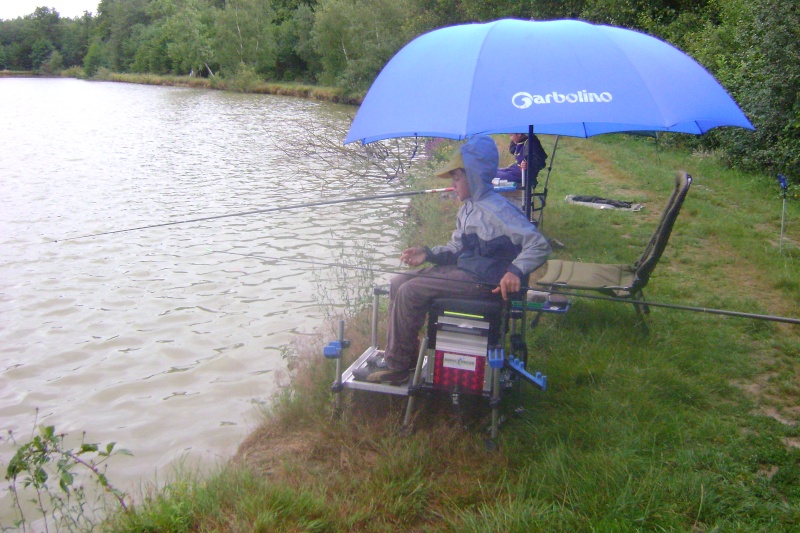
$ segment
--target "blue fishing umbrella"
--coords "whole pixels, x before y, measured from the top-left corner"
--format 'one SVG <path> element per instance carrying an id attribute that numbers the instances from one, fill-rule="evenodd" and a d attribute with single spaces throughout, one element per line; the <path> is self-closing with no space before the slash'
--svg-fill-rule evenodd
<path id="1" fill-rule="evenodd" d="M 676 48 L 656 38 L 635 31 L 571 20 L 529 21 L 503 19 L 489 23 L 460 25 L 439 29 L 423 35 L 410 42 L 391 59 L 370 88 L 350 128 L 344 143 L 359 141 L 366 143 L 394 137 L 423 136 L 463 139 L 472 135 L 532 131 L 536 133 L 584 137 L 621 131 L 663 131 L 699 134 L 720 126 L 754 127 L 719 83 L 700 64 Z"/>

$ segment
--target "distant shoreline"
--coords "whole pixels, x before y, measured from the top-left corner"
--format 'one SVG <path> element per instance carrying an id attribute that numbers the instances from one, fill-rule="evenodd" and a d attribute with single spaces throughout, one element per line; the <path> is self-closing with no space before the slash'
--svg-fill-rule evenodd
<path id="1" fill-rule="evenodd" d="M 280 95 L 307 98 L 351 105 L 360 105 L 364 96 L 350 94 L 339 88 L 293 83 L 256 82 L 245 85 L 237 84 L 235 80 L 226 80 L 219 78 L 208 78 L 193 76 L 169 76 L 150 74 L 139 74 L 113 73 L 109 71 L 102 71 L 88 81 L 109 81 L 150 85 L 156 85 L 224 90 L 247 93 Z M 0 77 L 28 77 L 45 78 L 72 77 L 80 79 L 88 79 L 75 75 L 74 69 L 69 69 L 60 76 L 38 74 L 32 71 L 14 71 L 4 70 L 0 71 Z"/>

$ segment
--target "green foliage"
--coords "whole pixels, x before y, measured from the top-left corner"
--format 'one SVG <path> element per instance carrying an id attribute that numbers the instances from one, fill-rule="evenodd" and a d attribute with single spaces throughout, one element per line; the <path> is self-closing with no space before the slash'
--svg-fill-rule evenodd
<path id="1" fill-rule="evenodd" d="M 50 75 L 59 74 L 64 66 L 64 62 L 63 55 L 57 50 L 53 50 L 50 54 L 46 61 L 45 61 L 40 65 L 39 69 L 41 73 Z"/>
<path id="2" fill-rule="evenodd" d="M 30 22 L 30 32 L 34 35 L 36 40 L 45 40 L 51 43 L 59 41 L 60 25 L 60 16 L 55 9 L 44 7 L 37 7 L 29 18 Z"/>
<path id="3" fill-rule="evenodd" d="M 60 74 L 63 77 L 68 77 L 82 79 L 86 77 L 84 69 L 82 67 L 74 66 L 67 69 L 62 70 Z"/>
<path id="4" fill-rule="evenodd" d="M 149 13 L 150 0 L 127 0 L 123 1 L 111 0 L 102 0 L 98 6 L 97 26 L 92 37 L 100 40 L 104 47 L 105 61 L 108 67 L 117 71 L 128 71 L 133 63 L 136 53 L 135 40 L 131 42 L 137 27 L 150 25 L 153 21 Z"/>
<path id="5" fill-rule="evenodd" d="M 77 449 L 67 448 L 64 443 L 66 435 L 56 433 L 54 426 L 40 426 L 28 442 L 19 445 L 9 431 L 9 439 L 17 448 L 6 469 L 5 480 L 10 482 L 9 489 L 14 501 L 18 515 L 16 526 L 24 532 L 32 521 L 25 513 L 22 503 L 31 494 L 36 511 L 45 522 L 45 528 L 52 524 L 58 530 L 64 528 L 70 531 L 90 531 L 97 525 L 99 518 L 97 514 L 103 502 L 99 500 L 92 503 L 80 479 L 78 467 L 88 474 L 103 490 L 114 498 L 122 511 L 127 512 L 126 495 L 111 484 L 106 474 L 105 463 L 115 455 L 132 455 L 128 450 L 116 449 L 116 443 L 109 443 L 103 447 L 98 444 L 82 441 Z"/>
<path id="6" fill-rule="evenodd" d="M 88 25 L 92 24 L 91 17 L 78 20 L 62 19 L 56 10 L 39 6 L 31 15 L 7 21 L 0 21 L 0 67 L 16 70 L 38 70 L 50 60 L 50 56 L 53 51 L 58 51 L 61 56 L 62 67 L 81 65 L 88 41 Z"/>
<path id="7" fill-rule="evenodd" d="M 404 0 L 372 0 L 366 3 L 355 0 L 323 0 L 318 4 L 313 36 L 317 52 L 320 56 L 321 70 L 318 77 L 323 84 L 335 84 L 354 91 L 365 91 L 385 64 L 399 48 L 414 36 L 406 23 L 410 14 L 409 3 Z"/>
<path id="8" fill-rule="evenodd" d="M 205 13 L 200 2 L 189 2 L 185 4 L 183 9 L 174 16 L 170 18 L 167 24 L 167 28 L 175 37 L 167 48 L 174 65 L 173 73 L 193 73 L 202 71 L 215 61 L 212 46 L 212 27 L 213 18 Z"/>
<path id="9" fill-rule="evenodd" d="M 31 63 L 34 70 L 39 71 L 44 64 L 54 51 L 54 48 L 51 42 L 42 38 L 33 43 L 31 53 Z"/>
<path id="10" fill-rule="evenodd" d="M 84 57 L 88 49 L 92 29 L 94 25 L 94 18 L 88 14 L 84 14 L 81 18 L 73 19 L 60 19 L 61 30 L 60 33 L 60 42 L 55 46 L 63 57 L 65 67 L 72 67 L 81 65 Z"/>
<path id="11" fill-rule="evenodd" d="M 278 24 L 276 39 L 277 43 L 275 73 L 278 78 L 284 80 L 313 81 L 315 74 L 320 71 L 320 62 L 312 36 L 315 16 L 313 10 L 307 5 L 301 4 Z"/>
<path id="12" fill-rule="evenodd" d="M 137 43 L 131 48 L 135 49 L 134 59 L 131 65 L 131 71 L 141 73 L 167 74 L 171 72 L 172 66 L 168 52 L 169 42 L 164 29 L 164 25 L 160 23 L 147 26 L 139 23 L 132 30 L 130 43 Z"/>
<path id="13" fill-rule="evenodd" d="M 84 58 L 83 63 L 85 75 L 90 78 L 94 76 L 102 66 L 106 65 L 105 55 L 103 47 L 99 42 L 95 41 L 90 45 L 86 55 Z"/>
<path id="14" fill-rule="evenodd" d="M 220 11 L 216 21 L 216 56 L 223 74 L 227 77 L 232 75 L 240 69 L 240 65 L 245 65 L 262 76 L 269 74 L 276 64 L 275 54 L 276 46 L 275 36 L 276 28 L 274 23 L 275 15 L 270 3 L 259 0 L 231 0 L 226 3 L 224 10 Z"/>
<path id="15" fill-rule="evenodd" d="M 261 82 L 261 80 L 253 67 L 241 62 L 236 70 L 236 71 L 228 75 L 227 82 L 227 88 L 239 92 L 253 92 Z"/>
<path id="16" fill-rule="evenodd" d="M 727 33 L 716 32 L 711 35 L 718 38 L 720 44 L 717 57 L 720 80 L 730 88 L 756 128 L 756 133 L 744 136 L 741 132 L 718 132 L 717 137 L 732 163 L 745 168 L 762 170 L 773 174 L 781 171 L 796 183 L 800 182 L 800 61 L 800 11 L 795 3 L 776 0 L 759 0 L 754 2 L 733 2 L 725 5 L 731 11 L 725 16 L 736 23 L 726 27 Z M 726 47 L 732 42 L 737 44 L 733 47 Z"/>

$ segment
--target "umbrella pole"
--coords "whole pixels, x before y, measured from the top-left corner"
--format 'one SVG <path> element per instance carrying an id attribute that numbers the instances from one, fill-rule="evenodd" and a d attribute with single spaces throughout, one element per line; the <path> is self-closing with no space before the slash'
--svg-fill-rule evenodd
<path id="1" fill-rule="evenodd" d="M 550 174 L 553 166 L 553 162 L 555 157 L 560 136 L 556 134 L 556 137 L 551 155 L 550 156 L 550 161 L 547 170 L 547 172 L 543 189 L 543 192 L 546 197 L 547 188 L 549 181 Z"/>
<path id="2" fill-rule="evenodd" d="M 787 191 L 787 183 L 786 179 L 782 174 L 778 174 L 779 183 L 782 189 L 783 193 L 782 217 L 781 222 L 781 230 L 779 242 L 779 253 L 782 253 L 782 244 L 784 236 L 785 222 L 786 203 Z"/>
<path id="3" fill-rule="evenodd" d="M 542 204 L 540 213 L 536 222 L 537 226 L 541 226 L 543 217 L 543 213 L 546 203 L 550 174 L 552 170 L 554 160 L 560 136 L 556 135 L 553 149 L 549 157 L 549 163 L 547 167 L 547 172 L 542 191 L 540 195 Z M 531 216 L 530 214 L 533 210 L 533 204 L 532 199 L 533 193 L 532 188 L 526 188 L 526 202 L 531 204 L 526 212 L 529 220 L 531 220 Z M 527 156 L 529 162 L 533 156 L 532 143 L 528 142 L 528 152 Z M 529 139 L 531 138 L 533 127 L 529 125 Z M 523 172 L 523 179 L 524 181 L 526 176 Z"/>
<path id="4" fill-rule="evenodd" d="M 782 253 L 782 245 L 784 234 L 785 221 L 786 203 L 786 197 L 784 192 L 783 203 L 782 215 L 781 230 L 779 252 Z"/>
<path id="5" fill-rule="evenodd" d="M 527 180 L 527 170 L 523 175 L 524 197 L 524 211 L 527 219 L 531 221 L 532 203 L 532 190 L 530 180 Z M 528 151 L 525 159 L 529 162 L 533 160 L 533 148 L 531 140 L 534 134 L 534 129 L 531 123 L 528 130 Z"/>

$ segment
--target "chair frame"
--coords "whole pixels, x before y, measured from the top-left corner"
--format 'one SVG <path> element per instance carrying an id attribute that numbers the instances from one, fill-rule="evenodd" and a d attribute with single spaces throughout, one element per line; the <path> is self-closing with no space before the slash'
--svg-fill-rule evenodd
<path id="1" fill-rule="evenodd" d="M 555 260 L 547 260 L 548 272 L 535 283 L 550 290 L 591 290 L 613 297 L 631 299 L 638 315 L 650 313 L 644 298 L 643 291 L 667 246 L 674 225 L 692 183 L 692 177 L 684 171 L 676 173 L 675 186 L 653 234 L 638 260 L 631 265 L 612 265 Z M 609 272 L 617 272 L 622 280 L 623 276 L 632 281 L 621 285 L 595 284 L 571 280 L 572 274 L 562 275 L 565 270 L 569 272 L 580 271 L 584 274 L 602 270 Z"/>
<path id="2" fill-rule="evenodd" d="M 342 409 L 341 394 L 345 388 L 409 397 L 403 424 L 404 430 L 410 430 L 417 397 L 426 392 L 449 392 L 455 406 L 461 393 L 458 389 L 450 390 L 426 381 L 425 376 L 432 376 L 435 354 L 435 325 L 430 321 L 436 309 L 443 313 L 448 310 L 454 310 L 459 313 L 470 312 L 469 306 L 478 305 L 478 314 L 491 315 L 490 340 L 484 368 L 491 385 L 488 389 L 463 393 L 486 397 L 489 401 L 492 419 L 489 439 L 486 443 L 489 448 L 494 447 L 500 423 L 499 407 L 502 393 L 510 383 L 516 386 L 522 381 L 526 381 L 544 390 L 546 386 L 546 377 L 539 372 L 531 373 L 527 372 L 528 353 L 525 341 L 526 321 L 525 290 L 506 301 L 499 299 L 436 299 L 429 306 L 425 334 L 421 341 L 416 368 L 408 384 L 397 385 L 363 382 L 354 379 L 353 372 L 367 363 L 367 359 L 382 352 L 378 345 L 378 320 L 379 296 L 388 296 L 389 290 L 375 287 L 373 293 L 372 335 L 371 344 L 348 368 L 343 369 L 344 354 L 350 343 L 344 338 L 344 321 L 340 321 L 339 340 L 333 341 L 323 349 L 323 356 L 336 361 L 335 380 L 330 390 L 335 394 L 337 413 Z M 512 374 L 516 376 L 517 381 L 510 381 Z M 515 300 L 522 305 L 514 306 Z M 539 313 L 549 311 L 540 309 Z"/>

